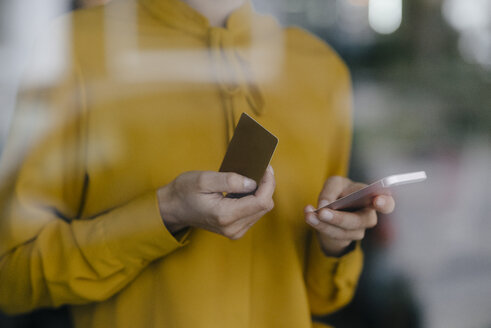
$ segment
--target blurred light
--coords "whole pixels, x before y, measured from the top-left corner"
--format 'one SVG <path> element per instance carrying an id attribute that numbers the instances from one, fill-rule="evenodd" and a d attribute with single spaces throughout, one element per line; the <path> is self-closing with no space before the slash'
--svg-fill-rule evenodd
<path id="1" fill-rule="evenodd" d="M 476 63 L 480 65 L 489 70 L 491 70 L 491 37 L 489 32 L 485 30 L 473 30 L 461 34 L 458 45 L 459 47 L 459 51 L 463 58 L 468 62 L 472 63 Z"/>
<path id="2" fill-rule="evenodd" d="M 444 0 L 442 7 L 442 12 L 444 17 L 451 26 L 457 30 L 464 30 L 481 28 L 485 28 L 491 21 L 491 0 Z"/>
<path id="3" fill-rule="evenodd" d="M 459 32 L 459 51 L 463 59 L 470 63 L 476 63 L 487 69 L 491 69 L 491 0 L 469 0 L 465 1 L 459 0 L 445 0 L 442 5 L 442 13 L 444 18 L 453 28 Z"/>
<path id="4" fill-rule="evenodd" d="M 402 0 L 369 0 L 369 24 L 372 29 L 378 33 L 383 34 L 390 34 L 396 31 L 400 27 L 402 20 Z"/>

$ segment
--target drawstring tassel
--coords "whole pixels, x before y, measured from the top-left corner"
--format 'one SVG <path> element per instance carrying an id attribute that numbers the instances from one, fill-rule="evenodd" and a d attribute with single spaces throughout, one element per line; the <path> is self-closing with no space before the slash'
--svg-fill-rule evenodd
<path id="1" fill-rule="evenodd" d="M 250 107 L 255 114 L 259 116 L 264 113 L 264 99 L 261 93 L 259 88 L 256 83 L 252 72 L 248 63 L 241 58 L 237 53 L 236 55 L 242 68 L 242 71 L 245 76 L 246 96 L 247 101 Z"/>
<path id="2" fill-rule="evenodd" d="M 234 49 L 233 37 L 230 32 L 222 28 L 213 27 L 209 29 L 209 44 L 212 66 L 216 81 L 219 87 L 222 104 L 224 111 L 226 127 L 227 141 L 231 138 L 235 125 L 234 101 L 233 97 L 239 93 L 243 94 L 249 107 L 255 115 L 259 115 L 263 114 L 264 108 L 264 99 L 256 83 L 249 65 Z"/>

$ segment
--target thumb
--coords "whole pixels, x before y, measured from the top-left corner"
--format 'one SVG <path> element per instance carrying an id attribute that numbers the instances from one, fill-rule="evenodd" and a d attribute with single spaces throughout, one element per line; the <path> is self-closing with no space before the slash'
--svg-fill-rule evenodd
<path id="1" fill-rule="evenodd" d="M 256 182 L 251 179 L 236 173 L 228 172 L 223 172 L 205 171 L 199 175 L 197 184 L 199 191 L 204 192 L 212 192 L 235 193 L 246 193 L 254 191 L 256 187 Z"/>

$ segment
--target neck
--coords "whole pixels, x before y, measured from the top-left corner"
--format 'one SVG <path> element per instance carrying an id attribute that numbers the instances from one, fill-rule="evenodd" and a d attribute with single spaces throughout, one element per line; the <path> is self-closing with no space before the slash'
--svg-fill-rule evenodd
<path id="1" fill-rule="evenodd" d="M 226 22 L 229 15 L 243 4 L 246 0 L 181 0 L 196 10 L 208 19 L 210 25 L 218 27 L 225 27 Z"/>

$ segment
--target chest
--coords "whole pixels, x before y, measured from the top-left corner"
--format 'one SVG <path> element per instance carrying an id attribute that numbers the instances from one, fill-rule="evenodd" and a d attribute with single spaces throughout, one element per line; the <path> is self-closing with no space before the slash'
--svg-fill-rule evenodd
<path id="1" fill-rule="evenodd" d="M 160 78 L 150 78 L 140 81 L 133 79 L 116 78 L 108 74 L 99 79 L 97 85 L 88 88 L 87 165 L 90 183 L 86 214 L 98 213 L 126 202 L 146 191 L 153 190 L 170 182 L 182 172 L 193 170 L 217 170 L 225 153 L 227 141 L 227 117 L 239 117 L 241 112 L 247 112 L 280 139 L 272 164 L 276 170 L 277 190 L 275 197 L 288 208 L 292 205 L 302 204 L 315 198 L 322 184 L 325 163 L 328 159 L 326 152 L 329 142 L 326 132 L 329 128 L 330 107 L 325 85 L 317 81 L 313 82 L 295 61 L 286 61 L 270 69 L 271 76 L 253 81 L 264 99 L 264 113 L 258 117 L 251 109 L 244 94 L 223 95 L 217 84 L 213 82 L 207 58 L 203 53 L 189 67 L 199 66 L 194 79 L 189 76 L 180 80 L 164 76 Z M 173 56 L 162 56 L 158 67 L 171 67 L 175 60 Z M 143 62 L 130 69 L 136 71 L 148 70 L 148 65 Z M 263 76 L 258 72 L 263 66 L 251 64 L 251 72 L 256 76 Z"/>

